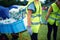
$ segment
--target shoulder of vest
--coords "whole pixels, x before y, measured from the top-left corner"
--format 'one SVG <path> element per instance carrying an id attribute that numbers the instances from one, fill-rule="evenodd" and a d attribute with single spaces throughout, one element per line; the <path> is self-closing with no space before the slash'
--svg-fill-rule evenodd
<path id="1" fill-rule="evenodd" d="M 35 6 L 33 1 L 32 3 L 31 1 L 30 5 L 29 3 L 27 7 L 32 4 L 34 5 L 32 6 Z"/>
<path id="2" fill-rule="evenodd" d="M 52 3 L 51 6 L 56 6 L 56 3 Z"/>
<path id="3" fill-rule="evenodd" d="M 33 5 L 35 9 L 34 13 L 33 11 L 34 14 L 36 10 L 36 8 L 34 2 L 31 2 L 27 7 L 32 4 L 33 4 Z"/>
<path id="4" fill-rule="evenodd" d="M 54 12 L 57 12 L 59 9 L 56 3 L 52 3 L 51 5 L 53 9 Z"/>
<path id="5" fill-rule="evenodd" d="M 34 4 L 34 2 L 32 2 L 28 5 L 33 4 Z"/>

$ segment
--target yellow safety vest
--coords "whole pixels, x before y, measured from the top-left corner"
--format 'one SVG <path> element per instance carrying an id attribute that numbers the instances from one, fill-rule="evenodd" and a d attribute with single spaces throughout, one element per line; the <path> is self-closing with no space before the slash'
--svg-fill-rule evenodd
<path id="1" fill-rule="evenodd" d="M 39 5 L 38 5 L 34 2 L 35 8 L 36 8 L 36 12 L 31 15 L 31 28 L 32 28 L 32 32 L 34 32 L 34 33 L 38 33 L 39 27 L 40 27 L 40 18 L 42 13 L 41 3 L 39 3 Z M 27 7 L 27 8 L 29 8 Z M 32 3 L 32 2 L 31 2 Z M 28 10 L 28 9 L 27 10 Z"/>
<path id="2" fill-rule="evenodd" d="M 60 21 L 60 10 L 56 4 L 57 3 L 54 3 L 50 6 L 52 6 L 53 10 L 50 15 L 48 19 L 49 24 L 53 25 L 55 21 L 57 27 L 58 25 L 59 27 Z"/>

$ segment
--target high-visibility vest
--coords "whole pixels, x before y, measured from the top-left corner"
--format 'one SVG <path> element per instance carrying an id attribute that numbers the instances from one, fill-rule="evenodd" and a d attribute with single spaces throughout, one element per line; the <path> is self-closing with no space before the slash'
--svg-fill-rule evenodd
<path id="1" fill-rule="evenodd" d="M 34 3 L 34 5 L 33 5 L 36 9 L 36 11 L 32 13 L 31 18 L 31 24 L 32 32 L 37 33 L 38 33 L 38 32 L 40 25 L 40 19 L 42 12 L 41 4 L 40 1 L 38 5 L 34 2 L 32 2 L 29 4 Z M 28 6 L 26 7 L 28 8 Z M 28 13 L 28 9 L 27 10 Z"/>
<path id="2" fill-rule="evenodd" d="M 58 25 L 59 27 L 60 21 L 60 10 L 56 4 L 57 3 L 54 3 L 50 6 L 52 6 L 53 10 L 50 15 L 48 19 L 49 24 L 53 25 L 55 22 L 57 27 Z"/>

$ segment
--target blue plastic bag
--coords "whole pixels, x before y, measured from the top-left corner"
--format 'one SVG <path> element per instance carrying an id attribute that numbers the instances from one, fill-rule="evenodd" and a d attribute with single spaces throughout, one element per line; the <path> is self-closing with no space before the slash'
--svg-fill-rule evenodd
<path id="1" fill-rule="evenodd" d="M 6 8 L 2 6 L 0 6 L 0 17 L 3 19 L 10 18 L 9 13 L 9 8 Z"/>

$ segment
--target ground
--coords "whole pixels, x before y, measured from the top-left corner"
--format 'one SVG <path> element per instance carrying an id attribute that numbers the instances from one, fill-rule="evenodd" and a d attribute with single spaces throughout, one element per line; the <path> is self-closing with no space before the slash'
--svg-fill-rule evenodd
<path id="1" fill-rule="evenodd" d="M 48 30 L 47 25 L 41 25 L 39 31 L 38 36 L 38 40 L 47 40 L 47 32 Z M 30 40 L 30 36 L 27 31 L 23 33 L 23 40 L 27 39 Z M 57 40 L 60 40 L 60 27 L 58 27 L 57 38 Z M 43 11 L 43 15 L 42 18 L 45 18 L 45 16 L 47 13 L 47 11 Z M 51 39 L 53 40 L 53 33 L 52 31 Z"/>
<path id="2" fill-rule="evenodd" d="M 47 30 L 47 25 L 41 25 L 40 29 L 39 30 L 38 36 L 38 40 L 47 40 L 47 34 L 48 28 Z M 23 40 L 27 39 L 30 40 L 30 36 L 27 31 L 23 33 L 23 39 L 22 37 Z M 60 27 L 58 27 L 57 38 L 57 40 L 60 40 Z M 51 39 L 53 40 L 53 33 L 52 31 Z"/>

